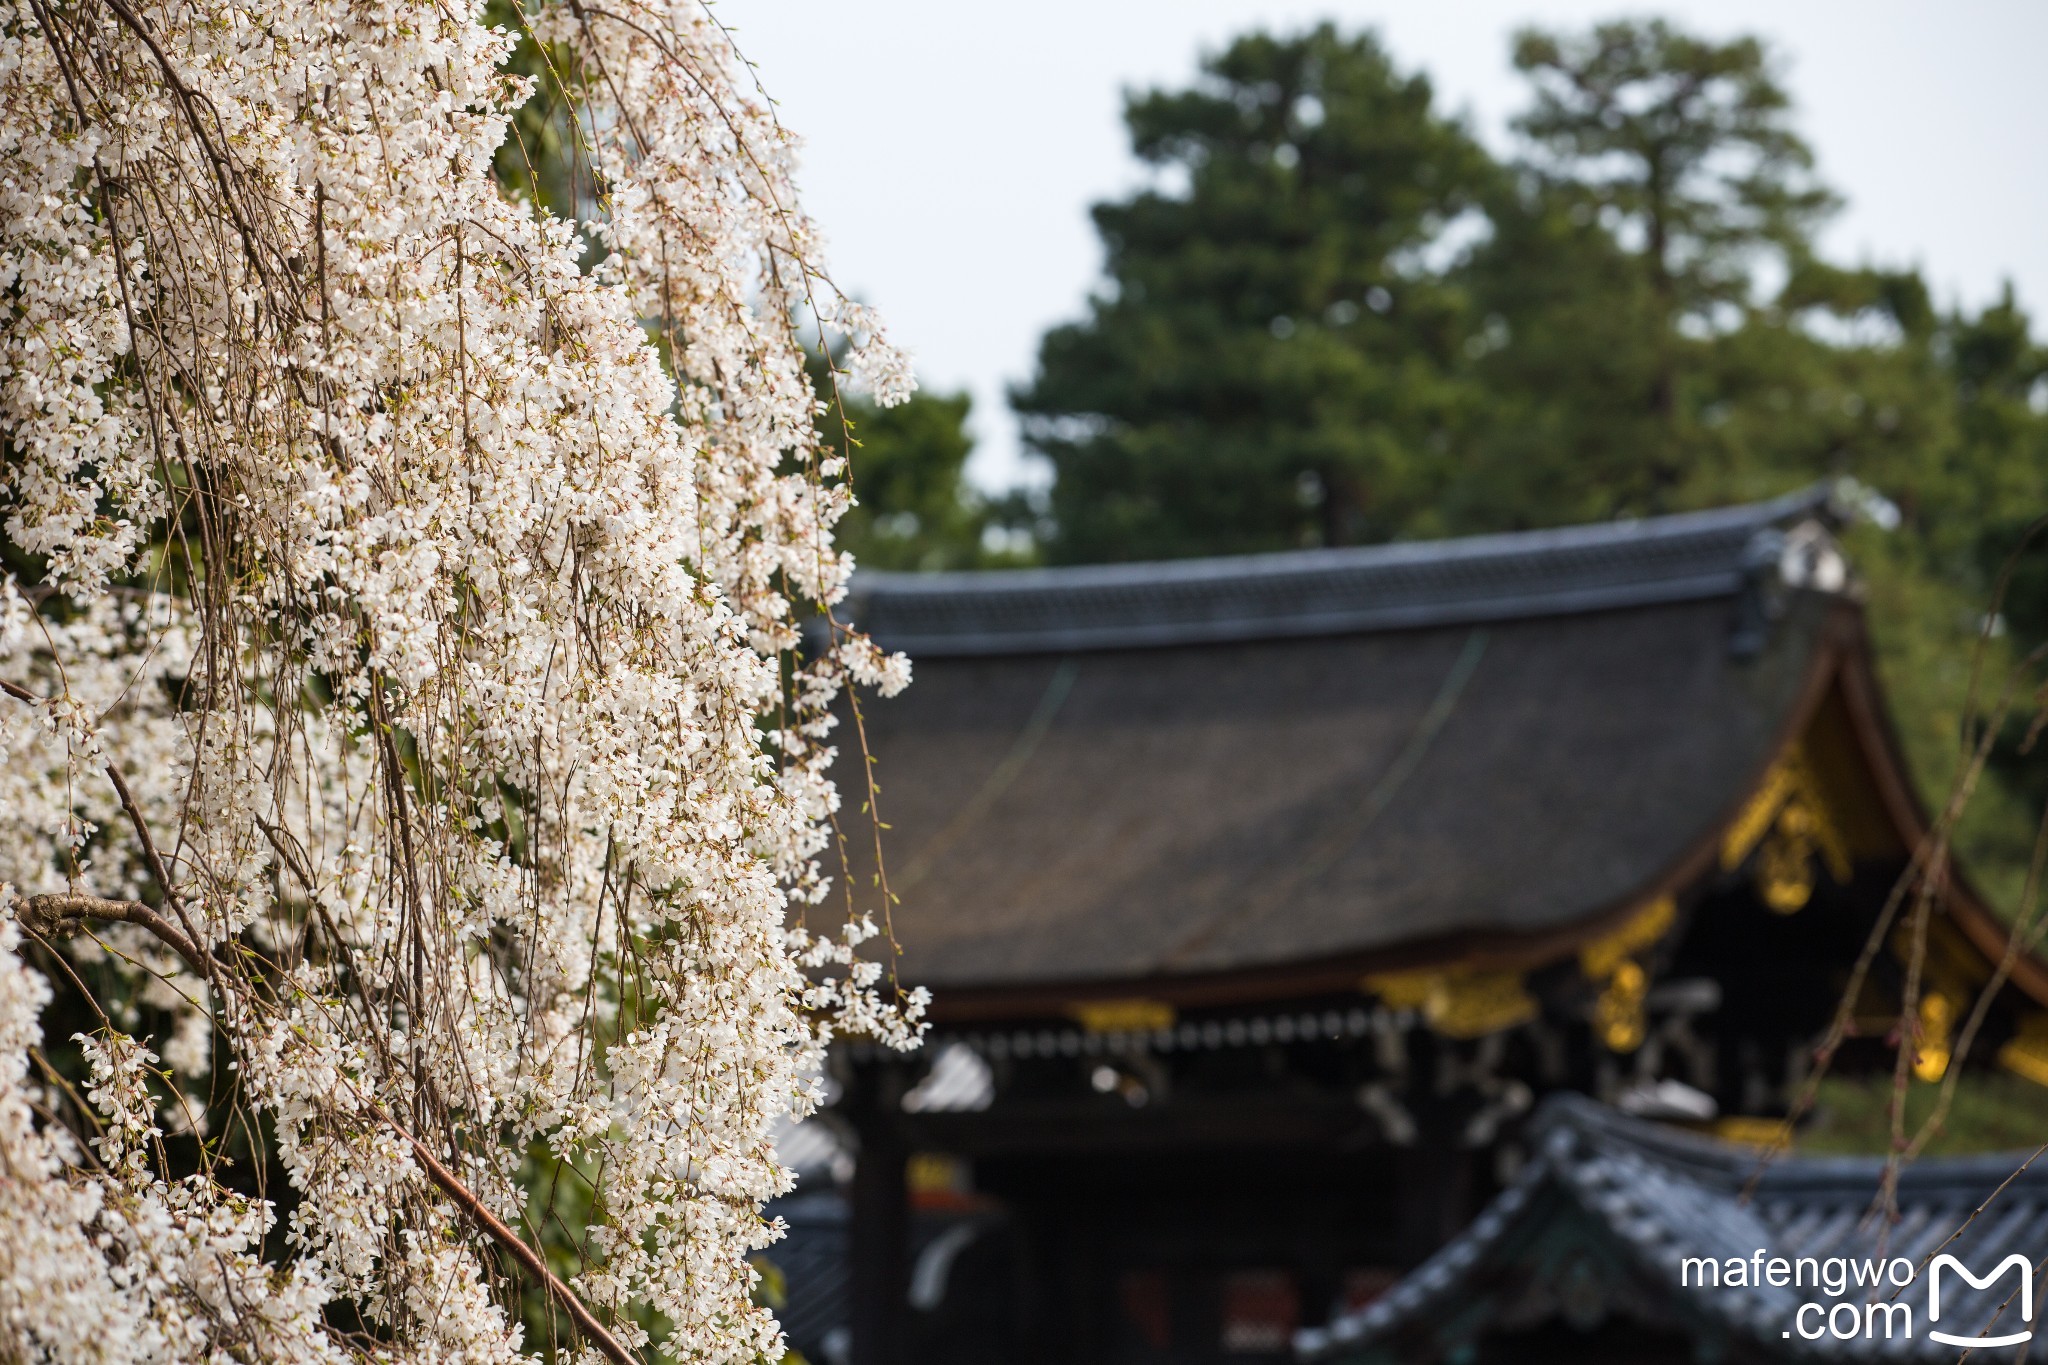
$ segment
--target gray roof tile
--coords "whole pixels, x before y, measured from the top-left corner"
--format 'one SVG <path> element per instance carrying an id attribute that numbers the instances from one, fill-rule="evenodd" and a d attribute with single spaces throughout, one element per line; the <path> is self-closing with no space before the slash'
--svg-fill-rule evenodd
<path id="1" fill-rule="evenodd" d="M 1938 1252 L 1952 1253 L 1981 1276 L 2016 1252 L 2038 1267 L 2048 1255 L 2048 1168 L 2025 1167 L 2027 1154 L 1922 1162 L 1906 1167 L 1899 1182 L 1899 1222 L 1888 1224 L 1872 1211 L 1884 1164 L 1880 1160 L 1782 1158 L 1761 1169 L 1754 1153 L 1620 1115 L 1581 1097 L 1564 1095 L 1547 1101 L 1533 1126 L 1537 1154 L 1482 1218 L 1375 1303 L 1299 1340 L 1304 1358 L 1329 1364 L 1432 1358 L 1428 1342 L 1450 1303 L 1471 1304 L 1509 1280 L 1515 1248 L 1537 1220 L 1578 1219 L 1634 1261 L 1636 1286 L 1662 1309 L 1662 1323 L 1704 1338 L 1719 1330 L 1746 1338 L 1751 1355 L 1768 1360 L 1956 1359 L 1959 1349 L 1930 1339 L 1931 1326 L 1965 1337 L 2024 1330 L 2016 1304 L 2000 1313 L 2000 1304 L 2016 1286 L 2011 1277 L 1982 1292 L 1953 1277 L 1944 1282 L 1943 1318 L 1931 1324 L 1925 1268 L 1907 1285 L 1850 1286 L 1841 1303 L 1899 1302 L 1912 1308 L 1912 1339 L 1803 1340 L 1789 1333 L 1802 1302 L 1837 1302 L 1815 1286 L 1680 1287 L 1684 1258 L 1747 1258 L 1760 1247 L 1767 1257 L 1905 1259 L 1920 1267 Z M 2012 1348 L 1974 1352 L 1986 1365 L 2021 1358 Z"/>

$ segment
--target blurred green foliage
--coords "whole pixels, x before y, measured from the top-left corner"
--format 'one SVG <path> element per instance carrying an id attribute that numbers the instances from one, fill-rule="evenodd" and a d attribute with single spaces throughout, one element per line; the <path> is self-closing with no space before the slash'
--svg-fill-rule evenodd
<path id="1" fill-rule="evenodd" d="M 1838 201 L 1819 180 L 1769 51 L 1758 40 L 1708 41 L 1648 20 L 1517 35 L 1511 56 L 1530 86 L 1513 157 L 1496 158 L 1436 105 L 1427 78 L 1399 70 L 1375 38 L 1323 26 L 1289 36 L 1249 34 L 1208 58 L 1192 86 L 1132 94 L 1125 109 L 1134 151 L 1155 173 L 1151 186 L 1095 209 L 1107 276 L 1082 319 L 1046 334 L 1034 378 L 1012 394 L 1028 442 L 1056 475 L 1035 531 L 1052 562 L 1168 557 L 1488 532 L 1666 512 L 1768 496 L 1831 475 L 1853 475 L 1897 504 L 1897 528 L 1851 532 L 1890 698 L 1924 794 L 1940 803 L 1969 735 L 1967 700 L 1975 650 L 1989 620 L 1991 678 L 2048 635 L 2048 552 L 2026 556 L 1995 618 L 1992 587 L 2025 526 L 2048 505 L 2048 356 L 2010 295 L 1976 313 L 1939 309 L 1916 271 L 1845 267 L 1820 259 L 1813 236 Z M 2001 904 L 2014 906 L 2048 776 L 2013 720 L 1958 841 L 1971 870 Z"/>
<path id="2" fill-rule="evenodd" d="M 1968 1073 L 1959 1082 L 1950 1111 L 1925 1153 L 1934 1157 L 2003 1152 L 2034 1152 L 2048 1135 L 2048 1088 L 2004 1072 Z M 1797 1146 L 1801 1154 L 1883 1155 L 1891 1150 L 1890 1107 L 1893 1093 L 1889 1078 L 1830 1078 L 1822 1082 L 1812 1120 L 1800 1131 Z M 1933 1110 L 1940 1085 L 1912 1083 L 1906 1091 L 1906 1133 L 1910 1137 Z"/>

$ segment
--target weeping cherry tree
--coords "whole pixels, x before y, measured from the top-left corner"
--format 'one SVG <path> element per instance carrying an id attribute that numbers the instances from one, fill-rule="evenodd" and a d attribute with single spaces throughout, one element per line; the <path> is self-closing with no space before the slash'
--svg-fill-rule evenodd
<path id="1" fill-rule="evenodd" d="M 834 619 L 850 566 L 830 535 L 848 500 L 840 454 L 821 443 L 799 327 L 817 326 L 880 403 L 908 394 L 909 372 L 871 317 L 832 288 L 792 186 L 794 146 L 713 14 L 694 0 L 546 0 L 488 16 L 478 0 L 0 0 L 0 1112 L 0 1359 L 72 1362 L 775 1360 L 782 1347 L 749 1258 L 775 1235 L 763 1203 L 791 1186 L 770 1134 L 815 1103 L 819 1049 L 847 1031 L 907 1046 L 924 1002 L 895 988 L 871 920 L 831 878 L 834 842 L 875 826 L 864 763 L 844 828 L 829 768 L 847 687 L 900 688 L 909 671 Z M 565 195 L 508 191 L 503 164 L 549 159 Z M 578 1199 L 539 1199 L 536 1171 Z"/>

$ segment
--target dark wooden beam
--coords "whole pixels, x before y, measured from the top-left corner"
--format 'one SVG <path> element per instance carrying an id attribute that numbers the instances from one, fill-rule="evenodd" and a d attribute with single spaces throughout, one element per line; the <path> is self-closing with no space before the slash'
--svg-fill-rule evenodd
<path id="1" fill-rule="evenodd" d="M 1248 1096 L 1184 1096 L 1134 1109 L 1113 1095 L 1001 1100 L 985 1112 L 903 1114 L 900 1127 L 917 1149 L 943 1150 L 971 1158 L 1106 1151 L 1298 1147 L 1325 1150 L 1358 1150 L 1380 1143 L 1379 1125 L 1343 1093 L 1318 1096 L 1267 1092 Z"/>

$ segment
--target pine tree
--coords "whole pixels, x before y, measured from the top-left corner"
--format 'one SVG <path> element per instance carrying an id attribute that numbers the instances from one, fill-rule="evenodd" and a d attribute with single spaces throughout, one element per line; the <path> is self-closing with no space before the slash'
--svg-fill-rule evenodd
<path id="1" fill-rule="evenodd" d="M 1054 464 L 1052 557 L 1089 560 L 1361 542 L 1400 533 L 1427 519 L 1440 491 L 1443 459 L 1474 396 L 1457 375 L 1468 331 L 1464 303 L 1437 258 L 1497 172 L 1464 128 L 1436 112 L 1427 80 L 1400 72 L 1371 36 L 1345 37 L 1327 25 L 1291 39 L 1252 34 L 1207 60 L 1196 88 L 1133 97 L 1125 113 L 1137 155 L 1160 174 L 1157 186 L 1093 210 L 1107 253 L 1108 280 L 1083 320 L 1046 336 L 1035 381 L 1013 395 L 1030 444 Z"/>

